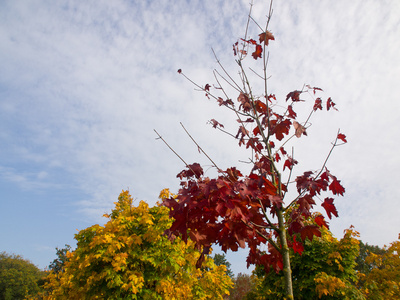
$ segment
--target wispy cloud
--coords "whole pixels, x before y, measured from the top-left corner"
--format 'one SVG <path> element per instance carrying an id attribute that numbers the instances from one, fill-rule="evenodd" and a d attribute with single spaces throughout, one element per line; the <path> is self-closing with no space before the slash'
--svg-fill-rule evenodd
<path id="1" fill-rule="evenodd" d="M 216 118 L 229 128 L 234 128 L 235 122 L 231 115 L 198 92 L 175 71 L 179 68 L 201 85 L 213 82 L 212 70 L 217 66 L 211 50 L 212 46 L 223 64 L 236 75 L 235 63 L 232 57 L 232 45 L 244 32 L 249 1 L 116 1 L 48 1 L 41 4 L 36 1 L 5 1 L 0 12 L 0 55 L 2 62 L 0 73 L 0 117 L 1 131 L 0 169 L 2 181 L 16 183 L 32 190 L 45 187 L 67 190 L 72 187 L 82 193 L 68 203 L 68 208 L 80 211 L 79 217 L 89 222 L 101 222 L 100 216 L 111 208 L 121 189 L 130 189 L 134 196 L 154 204 L 160 190 L 165 187 L 179 188 L 175 176 L 184 166 L 155 135 L 154 128 L 189 162 L 199 161 L 209 164 L 182 130 L 178 122 L 183 123 L 205 150 L 224 168 L 238 164 L 239 159 L 246 160 L 249 155 L 236 148 L 237 142 L 206 125 L 208 119 Z M 313 118 L 308 137 L 295 142 L 295 153 L 304 168 L 319 168 L 339 127 L 348 137 L 348 145 L 338 148 L 327 166 L 346 184 L 347 197 L 337 200 L 341 218 L 332 222 L 334 231 L 340 235 L 342 229 L 353 223 L 369 243 L 383 243 L 396 239 L 400 223 L 395 215 L 398 209 L 394 196 L 399 194 L 397 169 L 400 165 L 397 153 L 399 130 L 397 114 L 400 108 L 396 90 L 400 74 L 399 41 L 400 25 L 398 18 L 400 7 L 396 2 L 362 1 L 337 1 L 329 3 L 310 1 L 275 1 L 270 28 L 277 39 L 270 45 L 269 68 L 269 90 L 282 99 L 292 90 L 299 89 L 306 83 L 325 89 L 324 97 L 332 97 L 340 110 L 331 114 L 323 113 Z M 255 1 L 253 11 L 255 20 L 263 24 L 268 8 L 266 1 Z M 248 33 L 255 38 L 260 31 L 253 24 Z M 254 81 L 254 88 L 261 85 Z"/>

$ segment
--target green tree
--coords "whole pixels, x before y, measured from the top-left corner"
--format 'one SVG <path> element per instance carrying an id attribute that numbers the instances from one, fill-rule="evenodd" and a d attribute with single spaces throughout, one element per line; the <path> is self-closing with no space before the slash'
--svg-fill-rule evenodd
<path id="1" fill-rule="evenodd" d="M 0 254 L 0 300 L 12 300 L 25 299 L 25 297 L 36 295 L 40 290 L 40 286 L 45 273 L 32 263 L 18 255 L 12 254 L 7 254 L 5 251 Z"/>
<path id="2" fill-rule="evenodd" d="M 356 287 L 357 277 L 357 273 L 355 269 L 356 264 L 355 260 L 359 252 L 359 242 L 356 238 L 359 234 L 351 228 L 346 230 L 344 236 L 339 240 L 335 238 L 329 230 L 323 229 L 321 237 L 314 237 L 311 242 L 308 238 L 304 244 L 304 250 L 300 256 L 291 251 L 291 262 L 293 278 L 293 289 L 295 299 L 365 299 Z M 283 299 L 285 294 L 284 283 L 284 278 L 282 272 L 278 273 L 273 272 L 265 273 L 262 267 L 258 267 L 255 272 L 260 280 L 257 290 L 258 299 Z"/>
<path id="3" fill-rule="evenodd" d="M 356 262 L 357 264 L 355 268 L 357 271 L 366 275 L 370 273 L 373 268 L 377 267 L 371 262 L 367 262 L 367 257 L 372 253 L 378 255 L 382 255 L 388 251 L 375 245 L 370 245 L 367 243 L 364 244 L 361 240 L 360 243 L 359 247 L 360 249 L 358 257 L 356 258 Z"/>
<path id="4" fill-rule="evenodd" d="M 53 260 L 53 261 L 49 266 L 49 270 L 51 270 L 55 272 L 56 273 L 58 273 L 62 271 L 65 264 L 68 259 L 67 257 L 67 253 L 70 252 L 71 252 L 71 246 L 67 244 L 66 244 L 64 248 L 58 249 L 60 248 L 56 247 L 56 252 L 57 258 Z"/>
<path id="5" fill-rule="evenodd" d="M 226 274 L 231 278 L 235 277 L 234 276 L 234 275 L 230 267 L 231 267 L 231 263 L 227 261 L 226 256 L 224 253 L 220 254 L 216 253 L 213 258 L 215 265 L 219 266 L 224 265 L 226 266 Z"/>
<path id="6" fill-rule="evenodd" d="M 226 274 L 226 266 L 216 266 L 211 258 L 205 257 L 204 265 L 207 269 L 196 268 L 196 263 L 200 255 L 191 242 L 187 244 L 179 238 L 173 236 L 169 237 L 163 233 L 170 227 L 172 222 L 168 215 L 168 209 L 160 206 L 150 207 L 142 200 L 134 207 L 132 198 L 127 191 L 123 191 L 120 195 L 115 207 L 109 215 L 104 215 L 110 220 L 103 226 L 95 225 L 80 231 L 75 237 L 77 241 L 77 248 L 72 252 L 67 252 L 63 272 L 51 272 L 48 278 L 48 282 L 45 286 L 47 292 L 42 295 L 44 299 L 222 299 L 223 294 L 227 294 L 232 283 L 230 278 Z"/>

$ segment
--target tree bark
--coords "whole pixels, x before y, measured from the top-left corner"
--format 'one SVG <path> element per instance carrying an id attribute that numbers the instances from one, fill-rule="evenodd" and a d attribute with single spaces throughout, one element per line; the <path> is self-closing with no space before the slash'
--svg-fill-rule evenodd
<path id="1" fill-rule="evenodd" d="M 281 247 L 281 251 L 283 262 L 283 269 L 285 286 L 286 300 L 293 300 L 294 298 L 293 294 L 292 279 L 292 275 L 290 263 L 290 257 L 289 248 L 287 242 L 286 230 L 283 213 L 283 209 L 277 209 L 277 214 L 279 229 L 279 234 Z"/>

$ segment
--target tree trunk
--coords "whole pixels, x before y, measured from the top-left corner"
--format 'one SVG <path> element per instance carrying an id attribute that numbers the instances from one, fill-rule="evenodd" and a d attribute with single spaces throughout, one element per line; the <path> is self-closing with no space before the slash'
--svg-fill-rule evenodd
<path id="1" fill-rule="evenodd" d="M 292 300 L 294 299 L 293 295 L 292 278 L 292 274 L 291 270 L 290 261 L 289 248 L 287 242 L 286 231 L 283 213 L 283 209 L 277 209 L 277 213 L 279 228 L 279 234 L 282 254 L 283 264 L 283 268 L 285 287 L 286 299 L 288 300 Z"/>

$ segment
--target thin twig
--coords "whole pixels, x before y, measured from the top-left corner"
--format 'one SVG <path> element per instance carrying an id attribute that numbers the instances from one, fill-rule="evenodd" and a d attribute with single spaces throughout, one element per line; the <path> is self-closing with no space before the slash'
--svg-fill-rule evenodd
<path id="1" fill-rule="evenodd" d="M 185 160 L 169 145 L 155 129 L 154 130 L 157 135 L 158 135 L 158 139 L 161 139 L 174 154 L 185 164 L 185 166 L 189 168 L 193 173 L 194 174 L 196 174 L 196 172 L 191 168 L 189 164 L 187 164 Z"/>
<path id="2" fill-rule="evenodd" d="M 180 124 L 187 134 L 192 140 L 196 145 L 198 148 L 210 161 L 217 169 L 220 172 L 222 172 L 222 168 L 221 170 L 216 164 L 207 154 L 195 140 L 190 134 L 187 130 L 182 123 L 181 121 Z"/>

